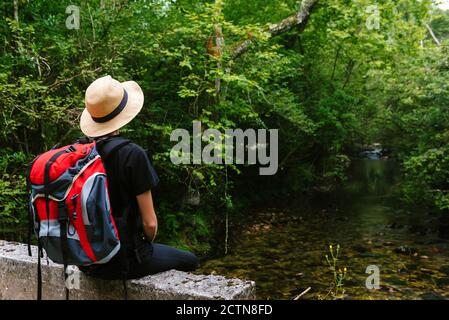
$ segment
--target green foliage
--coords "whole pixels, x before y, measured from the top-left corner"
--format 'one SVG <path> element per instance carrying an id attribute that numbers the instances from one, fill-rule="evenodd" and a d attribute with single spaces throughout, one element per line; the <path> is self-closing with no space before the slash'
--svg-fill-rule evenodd
<path id="1" fill-rule="evenodd" d="M 432 28 L 439 40 L 446 41 L 449 39 L 449 11 L 445 11 L 436 9 L 432 17 L 431 26 Z"/>
<path id="2" fill-rule="evenodd" d="M 0 152 L 0 222 L 4 225 L 12 224 L 16 225 L 23 221 L 27 215 L 27 203 L 26 182 L 23 169 L 26 158 L 25 154 L 21 152 L 12 152 L 11 150 Z"/>
<path id="3" fill-rule="evenodd" d="M 406 185 L 406 195 L 410 201 L 416 204 L 421 201 L 432 200 L 437 207 L 441 209 L 449 209 L 449 149 L 445 146 L 437 149 L 429 149 L 418 155 L 409 157 L 404 161 L 404 165 L 408 179 L 408 185 Z"/>
<path id="4" fill-rule="evenodd" d="M 449 167 L 447 160 L 447 148 L 449 133 L 448 121 L 449 117 L 448 106 L 449 88 L 447 48 L 443 46 L 439 47 L 434 45 L 431 39 L 425 39 L 422 47 L 415 50 L 413 54 L 396 60 L 393 68 L 377 72 L 381 84 L 378 89 L 384 95 L 382 108 L 380 108 L 375 119 L 377 134 L 389 148 L 394 150 L 397 158 L 403 163 L 406 178 L 406 183 L 402 186 L 404 199 L 415 205 L 425 206 L 431 209 L 447 209 L 447 174 Z"/>

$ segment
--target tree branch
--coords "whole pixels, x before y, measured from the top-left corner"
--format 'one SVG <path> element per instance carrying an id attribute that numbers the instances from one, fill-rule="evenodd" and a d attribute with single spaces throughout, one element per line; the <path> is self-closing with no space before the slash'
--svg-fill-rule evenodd
<path id="1" fill-rule="evenodd" d="M 92 70 L 82 70 L 81 72 L 70 77 L 65 79 L 57 80 L 52 84 L 48 86 L 49 91 L 50 90 L 54 90 L 58 88 L 60 86 L 68 82 L 69 82 L 78 77 L 86 74 L 87 73 L 95 74 L 103 69 L 102 67 L 97 67 L 96 69 Z"/>
<path id="2" fill-rule="evenodd" d="M 303 0 L 300 7 L 299 11 L 276 24 L 270 25 L 267 31 L 272 36 L 276 36 L 280 34 L 284 33 L 290 30 L 294 27 L 298 26 L 300 31 L 304 30 L 305 25 L 306 25 L 311 11 L 314 6 L 319 0 Z M 242 43 L 233 51 L 231 55 L 231 59 L 233 60 L 237 58 L 248 50 L 253 43 L 253 39 L 247 39 Z"/>
<path id="3" fill-rule="evenodd" d="M 441 43 L 434 33 L 430 26 L 426 23 L 425 25 L 436 45 L 441 46 Z"/>

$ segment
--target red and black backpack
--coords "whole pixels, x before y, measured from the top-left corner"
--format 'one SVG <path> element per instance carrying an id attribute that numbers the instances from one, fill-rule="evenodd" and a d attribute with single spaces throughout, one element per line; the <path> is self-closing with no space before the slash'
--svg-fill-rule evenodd
<path id="1" fill-rule="evenodd" d="M 111 203 L 108 190 L 108 181 L 104 162 L 109 156 L 131 141 L 122 138 L 114 139 L 107 143 L 102 158 L 97 149 L 97 142 L 86 138 L 79 140 L 73 144 L 59 148 L 55 148 L 36 157 L 29 165 L 27 179 L 30 192 L 29 207 L 30 231 L 34 230 L 38 239 L 38 299 L 41 299 L 41 258 L 42 248 L 46 251 L 48 257 L 54 262 L 64 265 L 64 274 L 67 279 L 67 265 L 86 266 L 107 263 L 120 251 L 121 245 L 119 228 L 112 214 Z M 66 287 L 66 299 L 69 291 Z M 29 255 L 31 250 L 29 245 Z"/>

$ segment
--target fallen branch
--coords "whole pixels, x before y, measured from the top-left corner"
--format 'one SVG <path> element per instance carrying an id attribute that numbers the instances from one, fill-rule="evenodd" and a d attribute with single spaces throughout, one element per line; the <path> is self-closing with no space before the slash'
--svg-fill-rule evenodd
<path id="1" fill-rule="evenodd" d="M 302 31 L 307 23 L 311 11 L 314 6 L 319 0 L 303 0 L 301 4 L 298 12 L 290 16 L 276 24 L 270 25 L 267 31 L 271 36 L 276 36 L 280 34 L 284 33 L 290 30 L 295 27 L 298 27 L 300 32 Z M 231 61 L 237 58 L 248 50 L 253 43 L 253 39 L 247 39 L 236 48 L 231 54 Z"/>
<path id="2" fill-rule="evenodd" d="M 309 287 L 300 294 L 293 299 L 296 300 L 297 300 L 303 296 L 309 291 L 311 290 L 311 287 Z"/>

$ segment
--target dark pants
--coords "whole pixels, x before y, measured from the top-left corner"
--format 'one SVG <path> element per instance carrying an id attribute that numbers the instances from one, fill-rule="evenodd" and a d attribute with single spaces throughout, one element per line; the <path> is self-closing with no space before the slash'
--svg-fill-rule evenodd
<path id="1" fill-rule="evenodd" d="M 148 246 L 148 250 L 146 254 L 140 255 L 141 262 L 134 258 L 128 258 L 129 270 L 127 275 L 127 279 L 134 279 L 144 277 L 144 276 L 174 269 L 182 271 L 192 271 L 196 269 L 199 263 L 198 259 L 193 253 L 171 247 L 166 245 L 154 243 L 147 243 L 144 245 Z M 123 268 L 116 258 L 110 261 L 112 262 L 102 265 L 97 265 L 91 268 L 79 268 L 88 275 L 95 277 L 108 280 L 119 280 L 123 279 Z"/>

